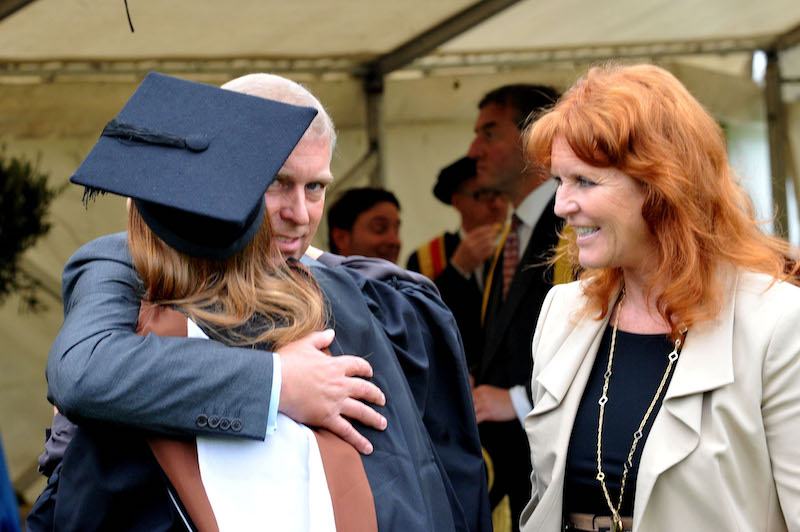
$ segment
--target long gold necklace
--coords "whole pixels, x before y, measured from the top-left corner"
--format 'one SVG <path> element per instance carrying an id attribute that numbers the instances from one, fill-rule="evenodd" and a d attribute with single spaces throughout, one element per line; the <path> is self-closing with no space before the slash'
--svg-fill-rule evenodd
<path id="1" fill-rule="evenodd" d="M 613 532 L 623 532 L 623 525 L 620 513 L 623 500 L 625 485 L 629 470 L 632 465 L 635 452 L 639 442 L 643 436 L 643 430 L 661 395 L 674 365 L 678 358 L 682 341 L 681 336 L 674 341 L 674 349 L 668 354 L 668 364 L 657 389 L 637 429 L 633 435 L 633 440 L 626 460 L 623 464 L 623 472 L 621 477 L 619 498 L 616 505 L 614 505 L 605 482 L 605 474 L 602 470 L 602 437 L 605 406 L 608 401 L 608 392 L 609 384 L 612 373 L 612 366 L 619 320 L 625 295 L 623 289 L 616 311 L 612 332 L 611 344 L 609 352 L 607 368 L 604 374 L 604 380 L 601 397 L 598 402 L 599 406 L 599 413 L 597 437 L 597 474 L 596 479 L 599 481 L 612 517 Z"/>

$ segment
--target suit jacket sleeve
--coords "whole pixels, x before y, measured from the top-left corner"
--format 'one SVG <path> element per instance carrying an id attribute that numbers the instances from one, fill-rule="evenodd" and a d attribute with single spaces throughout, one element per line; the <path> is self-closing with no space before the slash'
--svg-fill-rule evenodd
<path id="1" fill-rule="evenodd" d="M 272 355 L 247 349 L 230 348 L 209 340 L 160 337 L 153 335 L 142 337 L 135 333 L 139 310 L 141 285 L 131 264 L 125 233 L 100 238 L 82 247 L 66 264 L 63 281 L 64 323 L 50 351 L 47 365 L 48 397 L 69 419 L 111 422 L 168 434 L 219 433 L 200 420 L 215 415 L 241 419 L 241 431 L 226 434 L 257 439 L 265 438 L 272 381 Z"/>
<path id="2" fill-rule="evenodd" d="M 542 337 L 543 331 L 554 298 L 559 287 L 553 287 L 546 296 L 539 314 L 533 337 L 532 345 L 533 370 L 531 379 L 526 387 L 531 399 L 531 404 L 535 406 L 537 400 L 543 393 L 540 386 L 536 382 L 536 378 L 539 372 L 544 365 L 544 361 L 536 361 L 537 355 Z M 520 529 L 524 528 L 526 524 L 539 502 L 543 489 L 536 481 L 535 471 L 531 472 L 531 499 L 525 507 L 521 515 L 520 522 Z M 527 421 L 525 424 L 527 429 Z"/>
<path id="3" fill-rule="evenodd" d="M 769 453 L 769 458 L 781 508 L 789 530 L 800 530 L 800 447 L 797 442 L 800 437 L 800 355 L 800 335 L 797 331 L 797 326 L 800 321 L 800 306 L 791 301 L 786 301 L 785 309 L 792 309 L 784 312 L 774 328 L 764 361 L 763 376 L 762 414 Z"/>

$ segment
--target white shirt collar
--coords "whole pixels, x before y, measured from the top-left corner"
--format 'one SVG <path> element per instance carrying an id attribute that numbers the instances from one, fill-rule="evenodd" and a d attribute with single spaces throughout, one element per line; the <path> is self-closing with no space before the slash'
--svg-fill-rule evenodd
<path id="1" fill-rule="evenodd" d="M 537 223 L 555 192 L 557 188 L 557 182 L 553 179 L 549 179 L 530 192 L 514 212 L 521 220 L 526 227 L 533 228 Z"/>

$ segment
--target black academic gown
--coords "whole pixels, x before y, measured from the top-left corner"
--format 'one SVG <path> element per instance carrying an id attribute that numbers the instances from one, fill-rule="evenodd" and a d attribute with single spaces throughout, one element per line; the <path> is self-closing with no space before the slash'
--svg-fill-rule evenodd
<path id="1" fill-rule="evenodd" d="M 423 246 L 427 252 L 439 252 L 443 254 L 446 261 L 443 268 L 431 272 L 433 280 L 440 293 L 442 299 L 452 312 L 454 316 L 463 341 L 468 367 L 472 368 L 478 363 L 483 346 L 483 332 L 481 321 L 482 292 L 474 273 L 470 278 L 466 278 L 459 273 L 451 263 L 451 258 L 461 241 L 460 234 L 445 232 Z M 411 254 L 407 262 L 407 269 L 426 274 L 428 272 L 422 272 L 418 250 Z"/>
<path id="2" fill-rule="evenodd" d="M 391 276 L 387 283 L 367 279 L 354 269 L 312 265 L 313 271 L 331 307 L 337 337 L 331 347 L 332 354 L 357 353 L 367 356 L 374 370 L 374 380 L 387 396 L 387 405 L 380 410 L 392 427 L 384 432 L 358 427 L 374 444 L 374 454 L 362 458 L 375 501 L 379 530 L 490 530 L 483 473 L 474 425 L 449 422 L 455 408 L 438 396 L 438 389 L 467 393 L 463 382 L 442 370 L 449 364 L 459 364 L 458 353 L 450 361 L 423 349 L 452 347 L 454 339 L 441 336 L 453 323 L 439 300 L 413 284 Z M 28 522 L 30 530 L 56 529 L 61 530 L 186 530 L 185 518 L 140 432 L 99 424 L 86 424 L 78 430 L 51 482 Z M 396 355 L 394 349 L 404 346 L 409 352 Z M 425 423 L 434 429 L 430 437 Z M 439 384 L 440 375 L 448 376 Z"/>
<path id="3" fill-rule="evenodd" d="M 368 307 L 391 342 L 426 428 L 436 450 L 439 466 L 448 484 L 448 495 L 458 531 L 488 531 L 492 529 L 485 469 L 475 422 L 473 405 L 467 370 L 460 339 L 452 314 L 439 298 L 434 287 L 422 276 L 401 270 L 387 261 L 357 257 L 345 258 L 325 253 L 319 260 L 330 266 L 342 265 L 364 296 Z M 318 279 L 321 272 L 313 270 Z"/>

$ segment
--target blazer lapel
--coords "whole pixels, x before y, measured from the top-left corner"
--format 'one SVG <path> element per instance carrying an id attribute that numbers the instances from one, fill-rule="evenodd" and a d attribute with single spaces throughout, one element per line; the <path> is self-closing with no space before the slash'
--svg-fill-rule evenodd
<path id="1" fill-rule="evenodd" d="M 508 293 L 508 298 L 502 307 L 500 316 L 503 323 L 507 325 L 532 283 L 540 276 L 538 281 L 542 283 L 546 282 L 543 276 L 546 268 L 538 264 L 544 260 L 540 251 L 537 253 L 538 247 L 536 230 L 534 231 L 514 274 Z"/>
<path id="2" fill-rule="evenodd" d="M 732 297 L 725 302 L 716 321 L 694 326 L 688 334 L 671 382 L 644 447 L 637 480 L 633 522 L 640 524 L 647 509 L 647 504 L 659 476 L 667 470 L 687 457 L 698 445 L 701 430 L 703 394 L 733 382 L 732 342 L 735 301 Z M 566 337 L 549 360 L 534 362 L 542 365 L 535 378 L 542 391 L 536 394 L 534 408 L 526 420 L 526 429 L 532 444 L 532 453 L 535 458 L 534 467 L 543 466 L 539 472 L 552 471 L 552 477 L 541 479 L 547 487 L 539 496 L 535 522 L 530 520 L 525 530 L 538 530 L 560 521 L 567 450 L 575 416 L 604 331 L 608 324 L 608 317 L 602 321 L 582 319 Z M 724 274 L 723 289 L 726 294 L 735 294 L 736 275 Z M 553 449 L 549 454 L 541 454 L 543 449 Z M 547 445 L 536 445 L 544 441 Z"/>
<path id="3" fill-rule="evenodd" d="M 498 261 L 492 281 L 489 303 L 487 313 L 497 313 L 496 317 L 487 315 L 487 332 L 486 345 L 488 350 L 482 361 L 482 369 L 488 367 L 498 348 L 520 304 L 527 299 L 533 284 L 545 285 L 542 289 L 540 304 L 552 283 L 545 278 L 547 268 L 541 264 L 547 260 L 550 251 L 557 243 L 558 219 L 553 212 L 554 198 L 548 205 L 534 228 L 510 285 L 506 302 L 501 302 L 502 282 L 502 251 Z"/>
<path id="4" fill-rule="evenodd" d="M 535 404 L 525 423 L 531 446 L 534 470 L 539 476 L 534 487 L 537 491 L 545 484 L 545 492 L 540 492 L 536 512 L 536 519 L 528 522 L 524 531 L 551 530 L 560 525 L 563 503 L 563 490 L 567 451 L 575 417 L 599 347 L 608 318 L 601 321 L 582 319 L 567 335 L 550 360 L 546 361 L 535 360 L 534 364 L 544 364 L 535 379 L 543 392 L 535 394 Z M 545 476 L 548 471 L 552 472 L 550 477 Z"/>
<path id="5" fill-rule="evenodd" d="M 501 317 L 506 325 L 533 283 L 537 283 L 548 286 L 552 284 L 545 276 L 549 267 L 543 264 L 549 257 L 551 248 L 557 243 L 557 219 L 553 213 L 553 204 L 552 200 L 534 227 L 509 288 L 508 299 L 501 311 Z"/>
<path id="6" fill-rule="evenodd" d="M 559 406 L 570 388 L 581 366 L 587 357 L 594 359 L 605 328 L 608 322 L 608 315 L 604 320 L 582 319 L 572 330 L 552 357 L 538 373 L 536 380 L 546 393 L 537 399 L 532 414 L 535 415 L 542 414 Z"/>
<path id="7" fill-rule="evenodd" d="M 703 394 L 733 382 L 733 324 L 735 301 L 732 295 L 725 303 L 716 321 L 696 325 L 686 334 L 686 340 L 669 387 L 666 392 L 662 407 L 658 413 L 644 447 L 638 473 L 634 511 L 634 521 L 639 524 L 646 510 L 648 500 L 660 475 L 687 457 L 699 444 L 702 418 Z M 736 294 L 736 274 L 724 273 L 723 288 L 725 294 Z"/>

